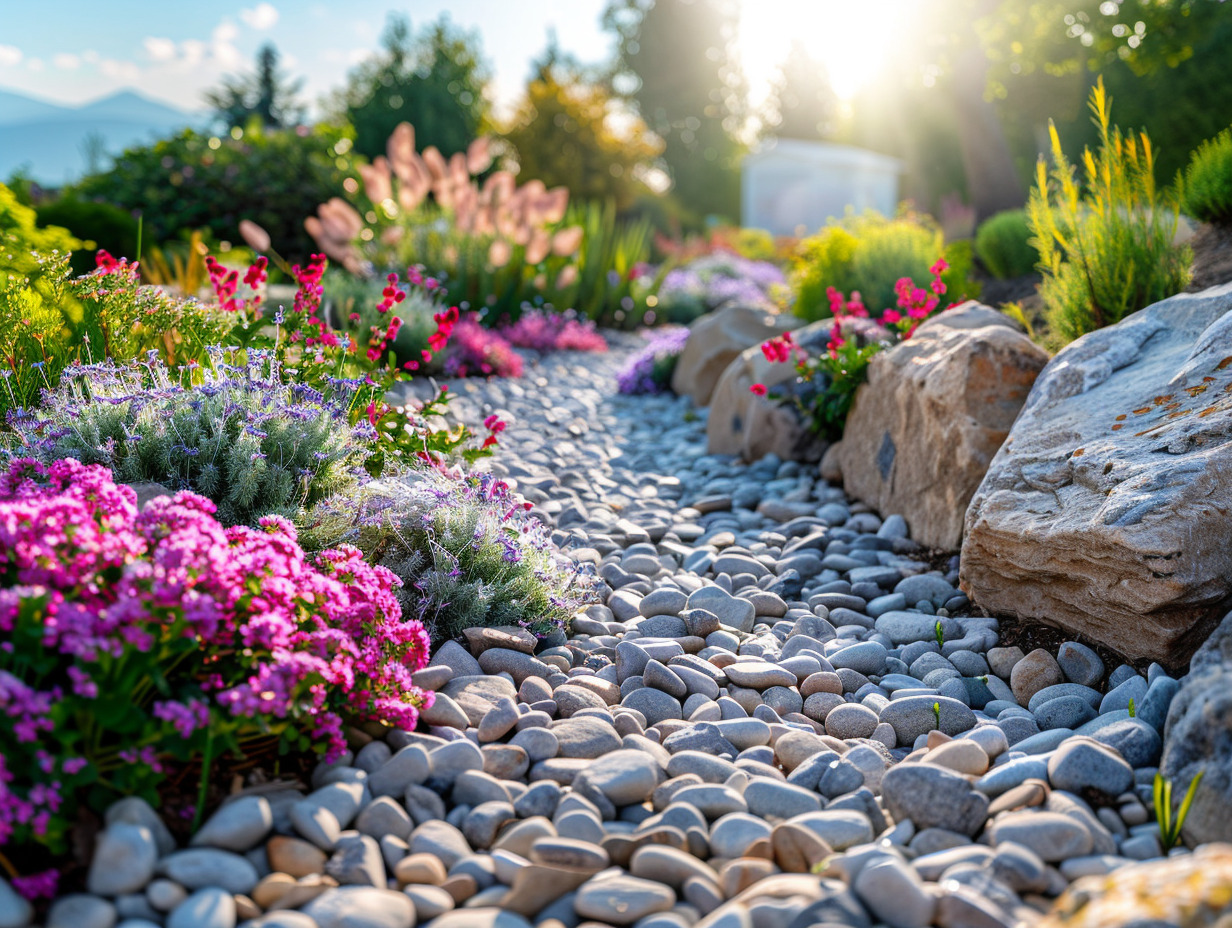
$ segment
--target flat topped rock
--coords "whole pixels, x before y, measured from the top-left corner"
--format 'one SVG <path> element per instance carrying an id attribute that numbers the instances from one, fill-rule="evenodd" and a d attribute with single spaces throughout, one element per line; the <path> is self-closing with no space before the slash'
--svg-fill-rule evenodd
<path id="1" fill-rule="evenodd" d="M 502 627 L 490 627 L 468 628 L 463 631 L 472 654 L 477 657 L 490 648 L 503 648 L 533 655 L 538 639 L 531 633 L 517 626 L 506 626 Z"/>
<path id="2" fill-rule="evenodd" d="M 967 509 L 961 567 L 961 585 L 975 603 L 992 613 L 1045 621 L 1112 647 L 1134 659 L 1151 659 L 1172 667 L 1183 664 L 1214 626 L 1232 593 L 1232 510 L 1220 503 L 1232 496 L 1232 286 L 1172 297 L 1075 341 L 1060 352 L 1041 373 L 1006 441 Z"/>

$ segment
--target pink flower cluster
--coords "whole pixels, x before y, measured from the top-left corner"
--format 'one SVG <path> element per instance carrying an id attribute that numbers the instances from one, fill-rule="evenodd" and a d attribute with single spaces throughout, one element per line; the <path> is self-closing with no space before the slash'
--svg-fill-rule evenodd
<path id="1" fill-rule="evenodd" d="M 174 760 L 192 760 L 208 737 L 225 750 L 256 736 L 282 737 L 290 746 L 309 745 L 335 759 L 344 750 L 343 719 L 379 719 L 409 730 L 434 697 L 413 685 L 410 674 L 427 663 L 429 639 L 420 621 L 402 619 L 391 571 L 365 563 L 359 550 L 345 545 L 310 560 L 298 544 L 293 526 L 281 517 L 266 517 L 258 528 L 224 527 L 213 518 L 214 503 L 189 492 L 153 499 L 139 515 L 132 489 L 114 482 L 108 469 L 67 459 L 47 465 L 16 459 L 0 477 L 0 844 L 28 839 L 62 843 L 73 804 L 91 783 L 93 794 L 151 790 Z"/>
<path id="2" fill-rule="evenodd" d="M 238 270 L 228 269 L 220 263 L 211 255 L 206 255 L 205 263 L 211 286 L 222 310 L 234 313 L 251 312 L 254 318 L 259 317 L 262 298 L 258 288 L 268 279 L 268 259 L 260 255 L 244 273 L 243 282 L 252 292 L 252 296 L 241 300 L 237 294 L 240 280 Z"/>
<path id="3" fill-rule="evenodd" d="M 523 369 L 522 359 L 502 336 L 482 326 L 474 315 L 470 314 L 460 319 L 452 330 L 453 340 L 449 357 L 445 360 L 445 372 L 450 376 L 485 376 L 520 377 Z"/>
<path id="4" fill-rule="evenodd" d="M 500 327 L 501 335 L 515 346 L 543 352 L 566 350 L 598 352 L 605 352 L 608 346 L 604 338 L 597 331 L 593 321 L 583 321 L 570 314 L 528 308 L 514 323 Z"/>

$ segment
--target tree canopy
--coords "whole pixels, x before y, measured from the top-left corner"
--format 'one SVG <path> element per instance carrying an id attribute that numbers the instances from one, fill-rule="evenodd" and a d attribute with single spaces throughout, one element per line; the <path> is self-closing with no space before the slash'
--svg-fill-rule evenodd
<path id="1" fill-rule="evenodd" d="M 652 131 L 664 141 L 662 161 L 673 183 L 673 194 L 685 208 L 700 216 L 713 213 L 736 219 L 739 213 L 739 163 L 746 149 L 739 139 L 746 117 L 746 86 L 733 45 L 738 13 L 731 0 L 610 0 L 603 22 L 617 36 L 616 87 L 623 91 Z"/>
<path id="2" fill-rule="evenodd" d="M 548 187 L 566 186 L 575 200 L 613 200 L 618 210 L 626 211 L 647 188 L 642 178 L 662 146 L 635 114 L 621 111 L 607 81 L 599 74 L 591 73 L 560 51 L 553 37 L 544 56 L 533 66 L 535 70 L 505 138 L 515 151 L 520 180 L 539 179 Z"/>
<path id="3" fill-rule="evenodd" d="M 257 51 L 255 72 L 245 75 L 225 77 L 219 88 L 206 92 L 205 99 L 219 118 L 230 128 L 247 126 L 251 119 L 257 118 L 263 128 L 285 128 L 296 125 L 304 118 L 305 110 L 298 97 L 303 85 L 303 80 L 290 80 L 279 66 L 279 54 L 273 43 L 266 43 Z"/>
<path id="4" fill-rule="evenodd" d="M 354 126 L 356 151 L 370 158 L 384 153 L 389 136 L 400 122 L 410 122 L 414 127 L 420 147 L 435 146 L 445 157 L 464 150 L 484 129 L 490 108 L 485 93 L 489 73 L 482 57 L 478 34 L 459 29 L 443 16 L 416 36 L 407 17 L 391 14 L 384 33 L 380 53 L 353 69 L 335 104 L 336 113 Z"/>

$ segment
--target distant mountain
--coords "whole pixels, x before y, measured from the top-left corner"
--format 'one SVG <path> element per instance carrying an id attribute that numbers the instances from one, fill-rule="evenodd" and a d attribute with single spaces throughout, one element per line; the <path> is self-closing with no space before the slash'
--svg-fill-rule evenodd
<path id="1" fill-rule="evenodd" d="M 0 181 L 21 168 L 41 184 L 56 186 L 76 179 L 87 171 L 87 143 L 92 137 L 98 140 L 105 155 L 114 156 L 130 146 L 151 141 L 187 126 L 205 124 L 207 117 L 152 100 L 132 90 L 124 90 L 80 106 L 67 106 L 6 90 L 0 90 Z"/>

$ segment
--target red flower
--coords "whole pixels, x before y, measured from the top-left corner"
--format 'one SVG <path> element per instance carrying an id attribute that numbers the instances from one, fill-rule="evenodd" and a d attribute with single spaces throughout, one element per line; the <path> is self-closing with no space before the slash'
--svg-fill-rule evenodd
<path id="1" fill-rule="evenodd" d="M 752 393 L 758 396 L 765 396 L 767 393 L 767 388 L 764 384 L 754 383 L 749 388 Z"/>

